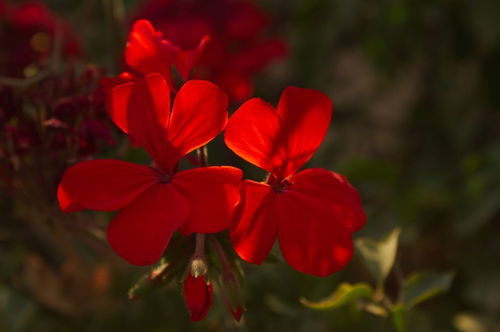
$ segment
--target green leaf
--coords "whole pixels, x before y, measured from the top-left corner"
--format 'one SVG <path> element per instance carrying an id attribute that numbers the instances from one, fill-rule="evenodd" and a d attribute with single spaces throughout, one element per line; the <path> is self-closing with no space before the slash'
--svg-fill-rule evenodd
<path id="1" fill-rule="evenodd" d="M 370 296 L 372 294 L 372 290 L 369 285 L 364 283 L 360 283 L 352 285 L 347 283 L 341 283 L 333 293 L 325 299 L 318 302 L 313 302 L 308 300 L 304 298 L 300 298 L 300 302 L 306 306 L 311 308 L 320 310 L 327 309 L 336 308 L 341 306 L 347 303 L 357 299 Z"/>
<path id="2" fill-rule="evenodd" d="M 406 330 L 406 321 L 405 317 L 406 313 L 406 309 L 403 304 L 398 304 L 400 305 L 397 305 L 392 308 L 391 317 L 392 322 L 397 332 L 405 332 Z"/>
<path id="3" fill-rule="evenodd" d="M 432 297 L 444 292 L 448 290 L 454 277 L 454 273 L 452 272 L 442 273 L 425 272 L 421 273 L 414 273 L 405 281 L 403 303 L 408 309 L 420 303 L 427 300 Z"/>
<path id="4" fill-rule="evenodd" d="M 368 238 L 360 238 L 356 240 L 356 246 L 363 258 L 368 268 L 377 282 L 377 286 L 381 286 L 392 268 L 396 255 L 400 230 L 399 228 L 396 228 L 379 241 Z"/>

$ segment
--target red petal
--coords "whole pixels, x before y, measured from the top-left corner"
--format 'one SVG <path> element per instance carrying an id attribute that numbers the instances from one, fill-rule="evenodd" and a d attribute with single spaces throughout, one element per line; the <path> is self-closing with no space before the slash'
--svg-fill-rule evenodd
<path id="1" fill-rule="evenodd" d="M 333 105 L 329 97 L 316 90 L 293 87 L 288 87 L 283 92 L 281 96 L 277 111 L 282 123 L 283 136 L 288 141 L 288 152 L 282 175 L 286 177 L 293 174 L 305 164 L 312 156 L 321 143 L 328 129 L 332 114 L 333 109 Z"/>
<path id="2" fill-rule="evenodd" d="M 309 160 L 325 136 L 332 115 L 332 102 L 327 96 L 316 90 L 288 87 L 282 93 L 277 111 L 270 105 L 259 99 L 252 99 L 241 106 L 231 118 L 227 127 L 225 137 L 227 146 L 241 157 L 250 162 L 274 174 L 281 179 L 285 178 L 293 174 Z"/>
<path id="3" fill-rule="evenodd" d="M 168 133 L 168 139 L 171 144 L 176 150 L 168 159 L 178 159 L 197 148 L 201 147 L 210 141 L 223 130 L 227 122 L 227 110 L 228 102 L 227 97 L 223 91 L 215 85 L 207 81 L 195 80 L 190 80 L 179 91 L 175 98 Z"/>
<path id="4" fill-rule="evenodd" d="M 108 226 L 107 237 L 109 243 L 120 256 L 130 263 L 136 265 L 149 265 L 159 261 L 173 233 L 187 218 L 189 214 L 189 208 L 185 201 L 171 184 L 155 184 L 143 193 L 134 201 L 118 213 Z"/>
<path id="5" fill-rule="evenodd" d="M 127 45 L 125 51 L 125 59 L 127 64 L 133 69 L 142 74 L 158 73 L 162 74 L 167 81 L 171 86 L 171 67 L 174 61 L 176 52 L 175 47 L 167 41 L 161 38 L 149 21 L 145 20 L 139 20 L 135 22 L 129 35 Z"/>
<path id="6" fill-rule="evenodd" d="M 361 204 L 361 199 L 357 190 L 350 184 L 345 176 L 325 169 L 307 169 L 294 176 L 291 180 L 293 183 L 293 189 L 300 192 L 314 192 L 314 196 L 320 197 L 326 201 L 329 200 L 329 204 L 324 206 L 329 206 L 333 209 L 332 216 L 335 216 L 335 221 L 341 224 L 351 232 L 359 231 L 365 225 L 366 217 Z"/>
<path id="7" fill-rule="evenodd" d="M 199 321 L 203 319 L 207 314 L 213 302 L 212 285 L 206 282 L 205 277 L 203 276 L 196 278 L 191 275 L 191 273 L 189 273 L 184 281 L 183 290 L 186 307 L 187 307 L 190 313 L 190 319 L 193 321 Z"/>
<path id="8" fill-rule="evenodd" d="M 261 264 L 271 250 L 276 239 L 278 228 L 278 212 L 276 202 L 276 196 L 271 187 L 267 184 L 246 180 L 242 183 L 241 194 L 241 201 L 238 205 L 233 224 L 230 229 L 231 240 L 236 251 L 241 258 L 248 262 L 256 264 Z"/>
<path id="9" fill-rule="evenodd" d="M 280 121 L 275 110 L 271 105 L 259 98 L 253 98 L 243 104 L 233 115 L 229 121 L 225 133 L 225 141 L 227 146 L 238 155 L 249 162 L 262 168 L 272 173 L 277 173 L 279 168 L 283 163 L 282 158 L 284 142 L 280 138 Z"/>
<path id="10" fill-rule="evenodd" d="M 286 261 L 294 268 L 301 272 L 321 276 L 327 276 L 341 269 L 350 261 L 353 251 L 351 231 L 354 225 L 359 225 L 359 216 L 363 214 L 358 195 L 344 178 L 330 171 L 319 169 L 311 169 L 302 172 L 289 180 L 293 183 L 279 195 L 279 219 L 278 234 L 281 250 Z"/>
<path id="11" fill-rule="evenodd" d="M 214 233 L 219 232 L 228 228 L 231 220 L 233 210 L 235 205 L 239 199 L 239 189 L 241 182 L 242 174 L 242 170 L 232 167 L 223 166 L 219 167 L 209 167 L 199 168 L 183 171 L 176 173 L 171 183 L 186 200 L 190 206 L 190 214 L 189 218 L 182 226 L 180 230 L 184 235 L 188 235 L 194 232 L 199 233 Z"/>
<path id="12" fill-rule="evenodd" d="M 201 40 L 199 44 L 196 48 L 188 50 L 184 50 L 178 47 L 177 53 L 174 64 L 179 73 L 184 80 L 188 79 L 191 69 L 196 65 L 210 40 L 209 36 L 205 35 Z"/>
<path id="13" fill-rule="evenodd" d="M 169 148 L 167 140 L 167 128 L 169 120 L 170 106 L 170 97 L 168 88 L 166 83 L 160 74 L 150 74 L 143 79 L 139 79 L 133 82 L 118 86 L 111 90 L 107 97 L 107 109 L 113 121 L 139 145 L 143 146 L 160 167 L 169 172 L 177 160 L 170 160 L 166 159 L 166 152 Z"/>
<path id="14" fill-rule="evenodd" d="M 131 202 L 145 190 L 156 182 L 158 178 L 157 174 L 151 168 L 117 160 L 93 160 L 79 163 L 67 169 L 63 176 L 58 188 L 58 198 L 61 209 L 66 212 L 70 212 L 85 209 L 111 211 L 119 209 L 127 205 Z"/>

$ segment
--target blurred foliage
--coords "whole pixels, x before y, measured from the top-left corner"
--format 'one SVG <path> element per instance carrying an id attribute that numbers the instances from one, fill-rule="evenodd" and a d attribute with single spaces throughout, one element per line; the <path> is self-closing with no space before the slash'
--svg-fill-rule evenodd
<path id="1" fill-rule="evenodd" d="M 382 0 L 378 1 L 306 0 L 263 0 L 259 2 L 274 16 L 273 30 L 286 37 L 290 45 L 288 61 L 277 63 L 262 74 L 256 85 L 256 95 L 275 102 L 284 86 L 295 85 L 319 89 L 330 95 L 336 104 L 330 133 L 308 166 L 328 168 L 346 175 L 360 191 L 368 217 L 367 227 L 357 234 L 357 255 L 346 269 L 328 278 L 319 278 L 301 274 L 281 262 L 279 255 L 258 267 L 243 263 L 246 274 L 246 311 L 242 324 L 236 325 L 226 311 L 223 299 L 217 299 L 205 322 L 194 324 L 190 322 L 177 286 L 164 286 L 137 300 L 127 300 L 127 289 L 148 270 L 126 266 L 104 247 L 97 255 L 84 244 L 78 244 L 85 255 L 85 264 L 65 267 L 44 240 L 44 234 L 33 233 L 23 220 L 23 208 L 5 193 L 0 198 L 0 331 L 351 331 L 444 331 L 477 332 L 500 331 L 500 221 L 500 2 L 496 0 Z M 79 0 L 75 1 L 46 0 L 48 5 L 72 22 L 85 44 L 88 58 L 112 72 L 120 37 L 115 24 L 125 24 L 117 14 L 108 12 L 118 1 Z M 212 144 L 210 158 L 214 164 L 231 161 L 256 180 L 263 175 L 231 155 L 218 140 Z M 401 229 L 397 253 L 395 245 L 367 239 L 380 239 L 396 227 Z M 90 213 L 84 216 L 101 226 L 94 229 L 101 237 L 107 216 Z M 134 149 L 125 153 L 128 160 L 140 160 L 145 157 Z M 123 5 L 127 12 L 132 11 L 138 1 L 128 0 Z M 52 257 L 50 266 L 39 259 L 39 255 Z M 111 272 L 105 262 L 113 261 Z"/>
<path id="2" fill-rule="evenodd" d="M 364 283 L 353 284 L 341 283 L 329 297 L 319 302 L 312 302 L 301 298 L 302 303 L 310 308 L 322 310 L 336 308 L 354 302 L 360 310 L 364 310 L 377 316 L 386 317 L 390 316 L 394 327 L 399 332 L 407 331 L 406 317 L 409 310 L 418 304 L 448 290 L 453 278 L 453 273 L 440 273 L 420 272 L 414 273 L 405 279 L 401 274 L 395 260 L 398 244 L 400 229 L 396 228 L 379 241 L 367 238 L 361 238 L 357 240 L 357 248 L 371 274 L 375 281 L 375 289 Z M 386 291 L 384 285 L 389 274 L 394 269 L 398 283 L 394 290 L 393 300 Z M 368 298 L 368 301 L 361 300 Z"/>

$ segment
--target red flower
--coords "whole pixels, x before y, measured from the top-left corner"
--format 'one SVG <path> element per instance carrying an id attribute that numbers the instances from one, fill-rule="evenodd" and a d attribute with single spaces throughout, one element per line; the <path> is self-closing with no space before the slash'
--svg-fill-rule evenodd
<path id="1" fill-rule="evenodd" d="M 193 233 L 209 233 L 222 231 L 228 227 L 232 210 L 238 198 L 238 189 L 242 175 L 240 170 L 232 167 L 205 167 L 176 172 L 178 161 L 188 153 L 206 144 L 225 128 L 227 120 L 227 98 L 221 89 L 209 82 L 203 81 L 189 81 L 180 90 L 175 99 L 172 112 L 170 112 L 170 99 L 168 86 L 160 74 L 151 74 L 142 79 L 116 87 L 108 94 L 108 110 L 113 121 L 139 145 L 146 149 L 155 162 L 156 167 L 148 167 L 116 160 L 96 160 L 79 163 L 66 171 L 59 186 L 58 197 L 62 210 L 67 212 L 88 209 L 110 211 L 121 209 L 108 226 L 108 241 L 118 254 L 131 263 L 137 265 L 147 265 L 156 262 L 162 255 L 174 231 L 178 229 L 185 235 Z"/>
<path id="2" fill-rule="evenodd" d="M 213 302 L 212 289 L 212 285 L 206 281 L 204 276 L 200 276 L 196 278 L 189 272 L 184 282 L 183 293 L 185 301 L 186 306 L 190 313 L 190 317 L 192 321 L 199 321 L 203 319 L 207 314 Z"/>
<path id="3" fill-rule="evenodd" d="M 284 90 L 277 109 L 259 98 L 252 99 L 243 104 L 230 119 L 225 134 L 225 142 L 240 157 L 272 173 L 266 183 L 245 180 L 242 185 L 241 200 L 235 221 L 230 230 L 231 238 L 236 251 L 246 261 L 259 264 L 266 258 L 277 237 L 285 260 L 298 271 L 319 276 L 326 276 L 337 271 L 350 261 L 353 251 L 351 233 L 364 226 L 365 218 L 357 191 L 350 185 L 344 176 L 324 169 L 309 169 L 297 172 L 312 156 L 326 134 L 332 114 L 332 101 L 319 91 L 290 87 Z"/>
<path id="4" fill-rule="evenodd" d="M 200 58 L 195 71 L 197 78 L 206 79 L 220 85 L 229 95 L 231 100 L 241 101 L 251 97 L 253 90 L 253 78 L 273 60 L 284 57 L 286 53 L 285 43 L 279 39 L 265 37 L 265 30 L 270 20 L 267 14 L 255 5 L 255 1 L 241 0 L 213 0 L 209 1 L 201 0 L 184 1 L 180 0 L 146 0 L 133 17 L 137 19 L 147 18 L 173 43 L 187 49 L 195 49 L 205 35 L 209 35 L 211 39 Z"/>
<path id="5" fill-rule="evenodd" d="M 161 32 L 155 30 L 149 21 L 145 20 L 140 20 L 135 22 L 129 35 L 127 45 L 125 51 L 125 61 L 131 72 L 125 72 L 116 77 L 102 80 L 101 85 L 108 91 L 115 86 L 135 79 L 142 76 L 153 73 L 159 73 L 164 77 L 172 91 L 176 91 L 172 79 L 171 67 L 174 66 L 184 80 L 187 80 L 192 68 L 195 64 L 209 39 L 206 35 L 195 48 L 187 50 L 180 48 L 164 38 Z"/>

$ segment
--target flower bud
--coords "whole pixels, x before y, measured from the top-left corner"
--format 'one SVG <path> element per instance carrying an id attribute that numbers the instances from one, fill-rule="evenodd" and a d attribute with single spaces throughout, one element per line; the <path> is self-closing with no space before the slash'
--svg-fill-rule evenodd
<path id="1" fill-rule="evenodd" d="M 222 277 L 222 293 L 229 312 L 230 312 L 236 321 L 239 322 L 244 312 L 242 305 L 243 301 L 243 296 L 240 284 L 235 276 L 233 271 L 226 271 Z"/>
<path id="2" fill-rule="evenodd" d="M 188 310 L 190 314 L 190 319 L 193 321 L 199 321 L 203 319 L 207 314 L 213 302 L 212 289 L 212 284 L 208 283 L 205 279 L 205 275 L 194 277 L 192 273 L 188 273 L 183 286 L 185 303 Z"/>

